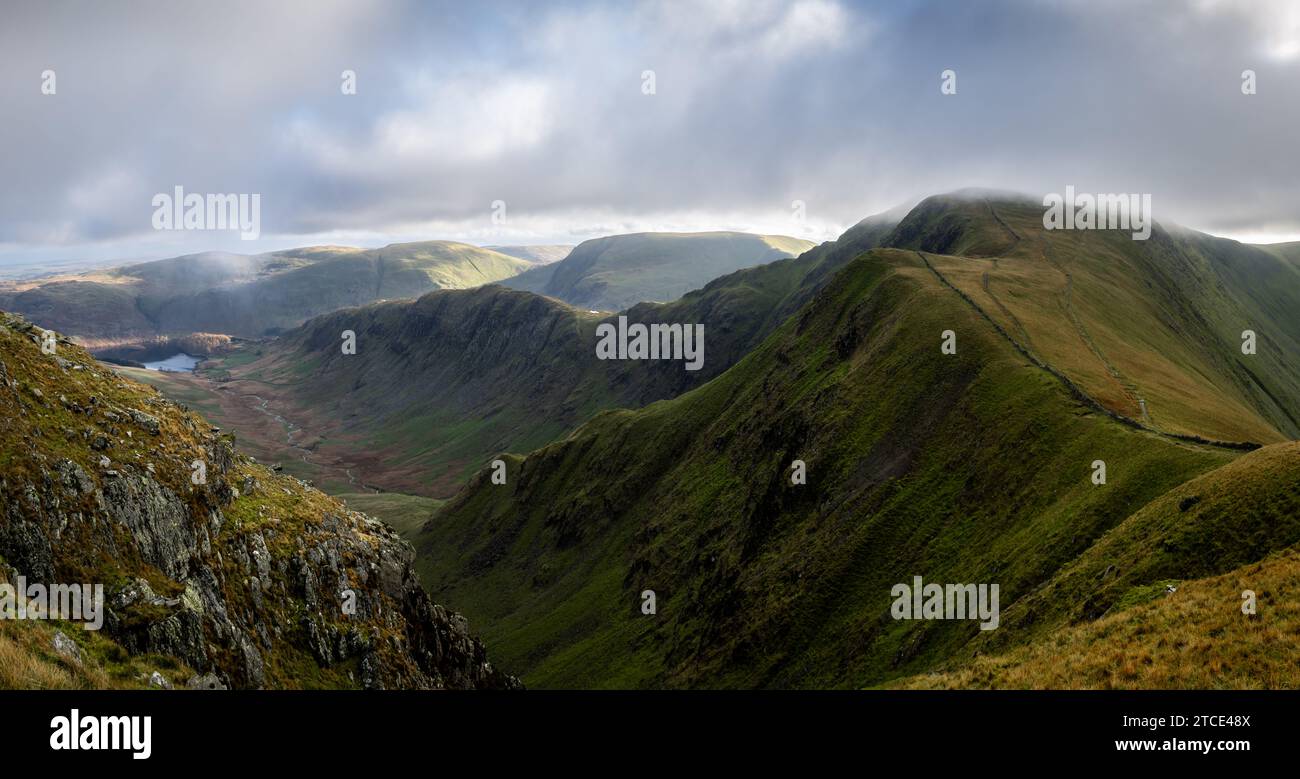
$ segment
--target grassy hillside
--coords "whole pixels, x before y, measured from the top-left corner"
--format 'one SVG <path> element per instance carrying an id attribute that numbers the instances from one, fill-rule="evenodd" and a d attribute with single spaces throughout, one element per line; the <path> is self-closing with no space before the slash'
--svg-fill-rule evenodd
<path id="1" fill-rule="evenodd" d="M 863 686 L 928 669 L 958 654 L 979 631 L 971 622 L 895 621 L 889 618 L 890 586 L 918 574 L 933 582 L 999 582 L 1004 609 L 1035 592 L 1129 516 L 1187 480 L 1231 462 L 1240 451 L 1199 445 L 1125 425 L 1083 401 L 1066 381 L 1030 361 L 976 309 L 947 285 L 914 251 L 877 250 L 855 261 L 747 357 L 705 386 L 641 410 L 603 413 L 564 440 L 509 462 L 513 480 L 501 487 L 479 475 L 424 528 L 420 549 L 432 591 L 459 602 L 531 685 L 545 686 Z M 808 463 L 808 485 L 791 485 L 788 472 L 794 458 Z M 649 588 L 658 594 L 658 615 L 641 615 L 639 594 Z M 1108 484 L 1098 487 L 1088 479 L 1094 459 L 1108 462 Z M 957 332 L 959 354 L 940 355 L 940 332 Z M 1050 618 L 1063 620 L 1072 603 L 1053 602 Z"/>
<path id="2" fill-rule="evenodd" d="M 432 290 L 468 288 L 507 278 L 534 266 L 527 261 L 465 244 L 442 241 L 396 244 L 371 251 L 346 247 L 312 247 L 252 256 L 212 253 L 175 258 L 73 277 L 0 283 L 0 306 L 26 315 L 39 325 L 75 336 L 87 347 L 120 357 L 139 359 L 140 350 L 165 351 L 171 347 L 157 339 L 203 333 L 253 337 L 276 333 L 322 313 L 383 299 L 413 298 Z"/>
<path id="3" fill-rule="evenodd" d="M 1064 688 L 1128 689 L 1295 689 L 1300 683 L 1300 640 L 1300 552 L 1293 548 L 1220 576 L 1177 583 L 1174 593 L 1160 587 L 1150 601 L 1082 625 L 1061 629 L 1007 654 L 981 656 L 957 669 L 910 677 L 891 686 L 916 689 L 985 688 L 1059 689 Z M 1257 594 L 1256 614 L 1242 613 L 1243 594 L 1247 589 Z"/>
<path id="4" fill-rule="evenodd" d="M 154 389 L 123 378 L 62 337 L 54 354 L 44 353 L 38 328 L 4 312 L 0 316 L 0 526 L 0 577 L 44 584 L 98 584 L 105 590 L 102 631 L 88 631 L 64 622 L 0 621 L 0 684 L 45 687 L 145 686 L 154 671 L 180 685 L 200 673 L 235 687 L 500 687 L 515 683 L 488 664 L 482 645 L 468 635 L 464 620 L 431 603 L 414 578 L 410 550 L 393 529 L 239 453 L 231 440 L 196 414 L 163 399 Z"/>
<path id="5" fill-rule="evenodd" d="M 520 245 L 516 246 L 490 246 L 484 248 L 503 254 L 525 260 L 536 265 L 546 265 L 563 260 L 574 247 L 570 245 Z"/>
<path id="6" fill-rule="evenodd" d="M 800 254 L 813 246 L 810 242 L 783 236 L 767 236 L 742 233 L 715 232 L 711 233 L 644 233 L 612 236 L 583 242 L 560 262 L 531 270 L 502 283 L 506 286 L 558 298 L 580 309 L 618 311 L 644 301 L 672 301 L 718 277 L 736 270 Z"/>
<path id="7" fill-rule="evenodd" d="M 1270 443 L 1300 436 L 1300 364 L 1292 357 L 1300 351 L 1300 268 L 1269 251 L 1181 229 L 1157 226 L 1149 241 L 1133 241 L 1125 231 L 1044 231 L 1041 205 L 1029 201 L 968 196 L 946 196 L 927 199 L 906 218 L 886 244 L 950 255 L 934 261 L 935 269 L 993 319 L 1029 353 L 1061 371 L 1110 410 L 1155 430 L 1220 440 Z M 1249 328 L 1258 334 L 1257 354 L 1243 356 L 1241 333 Z"/>
<path id="8" fill-rule="evenodd" d="M 633 322 L 704 323 L 707 346 L 703 370 L 688 373 L 678 362 L 595 361 L 596 326 L 606 319 L 537 295 L 491 286 L 473 290 L 436 292 L 414 302 L 371 306 L 321 317 L 272 343 L 252 347 L 215 361 L 204 371 L 221 379 L 220 394 L 267 399 L 277 414 L 311 433 L 317 451 L 307 459 L 346 465 L 370 484 L 387 490 L 448 497 L 474 472 L 501 451 L 525 452 L 558 439 L 602 409 L 637 406 L 676 395 L 719 374 L 742 357 L 814 293 L 838 267 L 879 240 L 894 224 L 890 219 L 868 219 L 841 238 L 794 258 L 779 260 L 725 275 L 669 304 L 639 304 L 626 312 Z M 266 415 L 256 410 L 240 413 L 223 402 L 225 423 L 249 439 L 261 439 Z M 358 354 L 341 355 L 338 338 L 345 328 L 358 333 Z M 193 382 L 172 382 L 186 385 L 175 392 L 188 399 Z M 300 451 L 282 459 L 302 459 Z"/>
<path id="9" fill-rule="evenodd" d="M 343 493 L 335 496 L 350 508 L 381 520 L 391 526 L 404 536 L 412 535 L 435 514 L 445 501 L 436 499 L 398 493 Z"/>

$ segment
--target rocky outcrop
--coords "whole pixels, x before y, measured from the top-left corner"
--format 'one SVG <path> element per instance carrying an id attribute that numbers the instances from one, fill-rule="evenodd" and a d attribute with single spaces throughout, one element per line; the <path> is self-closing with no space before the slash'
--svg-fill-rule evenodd
<path id="1" fill-rule="evenodd" d="M 322 686 L 382 688 L 511 688 L 519 682 L 494 668 L 462 617 L 431 602 L 413 574 L 413 551 L 389 526 L 347 508 L 293 477 L 276 474 L 237 452 L 233 443 L 195 415 L 162 399 L 154 390 L 123 379 L 64 341 L 53 356 L 40 350 L 41 333 L 19 318 L 5 314 L 0 331 L 0 456 L 7 465 L 0 474 L 0 560 L 10 581 L 105 585 L 103 632 L 129 654 L 163 655 L 196 672 L 185 686 L 205 689 Z"/>

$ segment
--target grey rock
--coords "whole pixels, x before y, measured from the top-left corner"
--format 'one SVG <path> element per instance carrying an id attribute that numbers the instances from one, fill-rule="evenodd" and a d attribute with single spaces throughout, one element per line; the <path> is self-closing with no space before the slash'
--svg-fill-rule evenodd
<path id="1" fill-rule="evenodd" d="M 82 654 L 80 648 L 77 644 L 61 631 L 57 631 L 54 636 L 53 641 L 53 647 L 56 653 L 65 658 L 79 665 L 82 663 Z"/>
<path id="2" fill-rule="evenodd" d="M 133 409 L 128 409 L 128 412 L 133 422 L 138 426 L 144 429 L 152 435 L 160 435 L 160 424 L 157 418 Z"/>
<path id="3" fill-rule="evenodd" d="M 186 683 L 187 688 L 193 690 L 226 690 L 227 686 L 213 673 L 192 676 Z"/>

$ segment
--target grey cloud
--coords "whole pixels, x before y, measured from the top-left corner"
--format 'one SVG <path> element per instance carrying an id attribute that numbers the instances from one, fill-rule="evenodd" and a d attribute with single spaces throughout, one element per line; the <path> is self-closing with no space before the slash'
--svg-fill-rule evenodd
<path id="1" fill-rule="evenodd" d="M 411 3 L 47 3 L 8 10 L 0 34 L 0 181 L 0 262 L 54 256 L 151 255 L 208 249 L 249 250 L 224 235 L 159 236 L 149 229 L 150 196 L 182 183 L 189 191 L 262 193 L 264 233 L 286 246 L 329 233 L 403 238 L 432 228 L 469 237 L 485 226 L 491 201 L 503 198 L 527 230 L 565 240 L 606 225 L 698 220 L 697 228 L 779 218 L 794 198 L 807 201 L 809 218 L 838 227 L 921 195 L 974 185 L 1043 193 L 1074 184 L 1082 190 L 1151 192 L 1158 217 L 1213 231 L 1300 233 L 1300 163 L 1291 139 L 1300 123 L 1300 49 L 1289 55 L 1286 41 L 1300 35 L 1281 3 L 1261 2 L 1253 15 L 1225 3 L 1141 2 L 791 2 L 491 4 Z M 58 96 L 39 95 L 39 73 L 48 67 L 58 71 Z M 1249 67 L 1258 73 L 1259 95 L 1241 95 L 1239 73 Z M 339 95 L 339 72 L 357 70 L 359 95 Z M 957 70 L 958 95 L 939 94 L 939 72 Z M 642 95 L 640 73 L 655 70 L 657 95 Z"/>

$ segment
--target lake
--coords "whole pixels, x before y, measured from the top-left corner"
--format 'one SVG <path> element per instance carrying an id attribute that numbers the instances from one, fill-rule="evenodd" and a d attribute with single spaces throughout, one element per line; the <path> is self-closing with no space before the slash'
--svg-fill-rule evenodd
<path id="1" fill-rule="evenodd" d="M 147 361 L 142 363 L 147 369 L 168 372 L 192 372 L 197 364 L 201 361 L 202 357 L 194 357 L 183 353 L 179 353 L 158 361 Z"/>

